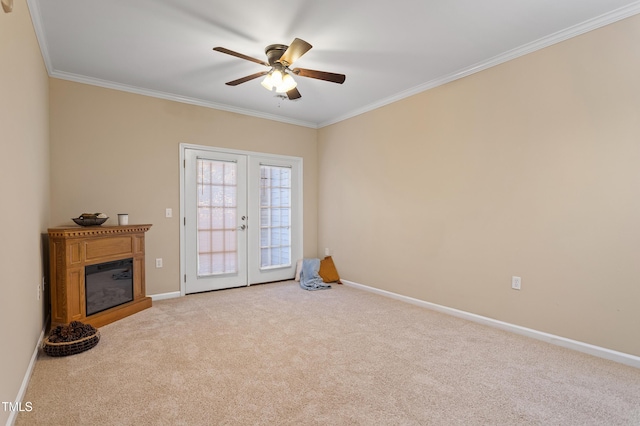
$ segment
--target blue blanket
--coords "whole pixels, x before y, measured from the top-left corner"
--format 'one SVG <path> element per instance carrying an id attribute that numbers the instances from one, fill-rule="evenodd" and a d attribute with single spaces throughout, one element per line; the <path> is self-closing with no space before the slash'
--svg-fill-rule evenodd
<path id="1" fill-rule="evenodd" d="M 317 259 L 303 259 L 301 272 L 300 277 L 300 285 L 302 289 L 309 290 L 315 290 L 328 289 L 332 287 L 328 284 L 325 284 L 321 278 L 318 273 L 320 266 L 320 260 L 316 258 Z"/>

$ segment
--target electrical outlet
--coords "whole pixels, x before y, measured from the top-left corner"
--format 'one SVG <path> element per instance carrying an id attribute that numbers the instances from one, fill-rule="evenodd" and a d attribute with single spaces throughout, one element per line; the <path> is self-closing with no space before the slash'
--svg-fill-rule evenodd
<path id="1" fill-rule="evenodd" d="M 161 258 L 156 258 L 156 268 L 162 268 L 163 266 L 163 259 Z"/>
<path id="2" fill-rule="evenodd" d="M 329 256 L 330 254 L 330 250 L 329 248 L 325 248 L 325 252 L 324 250 L 325 256 Z"/>
<path id="3" fill-rule="evenodd" d="M 172 218 L 172 208 L 166 208 L 165 213 L 165 217 L 168 218 Z"/>
<path id="4" fill-rule="evenodd" d="M 521 289 L 521 277 L 513 276 L 512 277 L 512 289 L 519 290 Z"/>

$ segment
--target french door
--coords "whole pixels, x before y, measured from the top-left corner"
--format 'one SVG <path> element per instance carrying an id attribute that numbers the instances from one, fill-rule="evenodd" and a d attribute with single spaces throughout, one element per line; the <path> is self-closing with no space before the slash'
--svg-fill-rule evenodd
<path id="1" fill-rule="evenodd" d="M 183 216 L 183 229 L 181 243 L 183 278 L 180 293 L 186 294 L 294 278 L 296 260 L 302 257 L 301 159 L 297 158 L 199 147 L 181 146 L 183 161 L 183 185 L 181 197 Z"/>

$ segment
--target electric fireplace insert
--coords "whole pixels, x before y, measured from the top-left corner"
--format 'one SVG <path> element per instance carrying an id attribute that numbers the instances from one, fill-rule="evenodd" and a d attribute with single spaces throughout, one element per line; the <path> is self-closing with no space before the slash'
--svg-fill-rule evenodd
<path id="1" fill-rule="evenodd" d="M 133 295 L 133 258 L 126 259 L 85 266 L 85 283 L 86 317 L 97 313 L 134 300 Z"/>

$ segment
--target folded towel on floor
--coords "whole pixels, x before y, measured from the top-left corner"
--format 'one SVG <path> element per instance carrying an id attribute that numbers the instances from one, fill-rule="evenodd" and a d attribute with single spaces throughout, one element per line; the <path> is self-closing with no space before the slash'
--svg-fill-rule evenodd
<path id="1" fill-rule="evenodd" d="M 318 273 L 320 266 L 320 259 L 303 259 L 302 266 L 302 270 L 300 276 L 300 285 L 302 289 L 309 290 L 315 290 L 328 289 L 332 286 L 324 283 L 322 278 Z"/>

